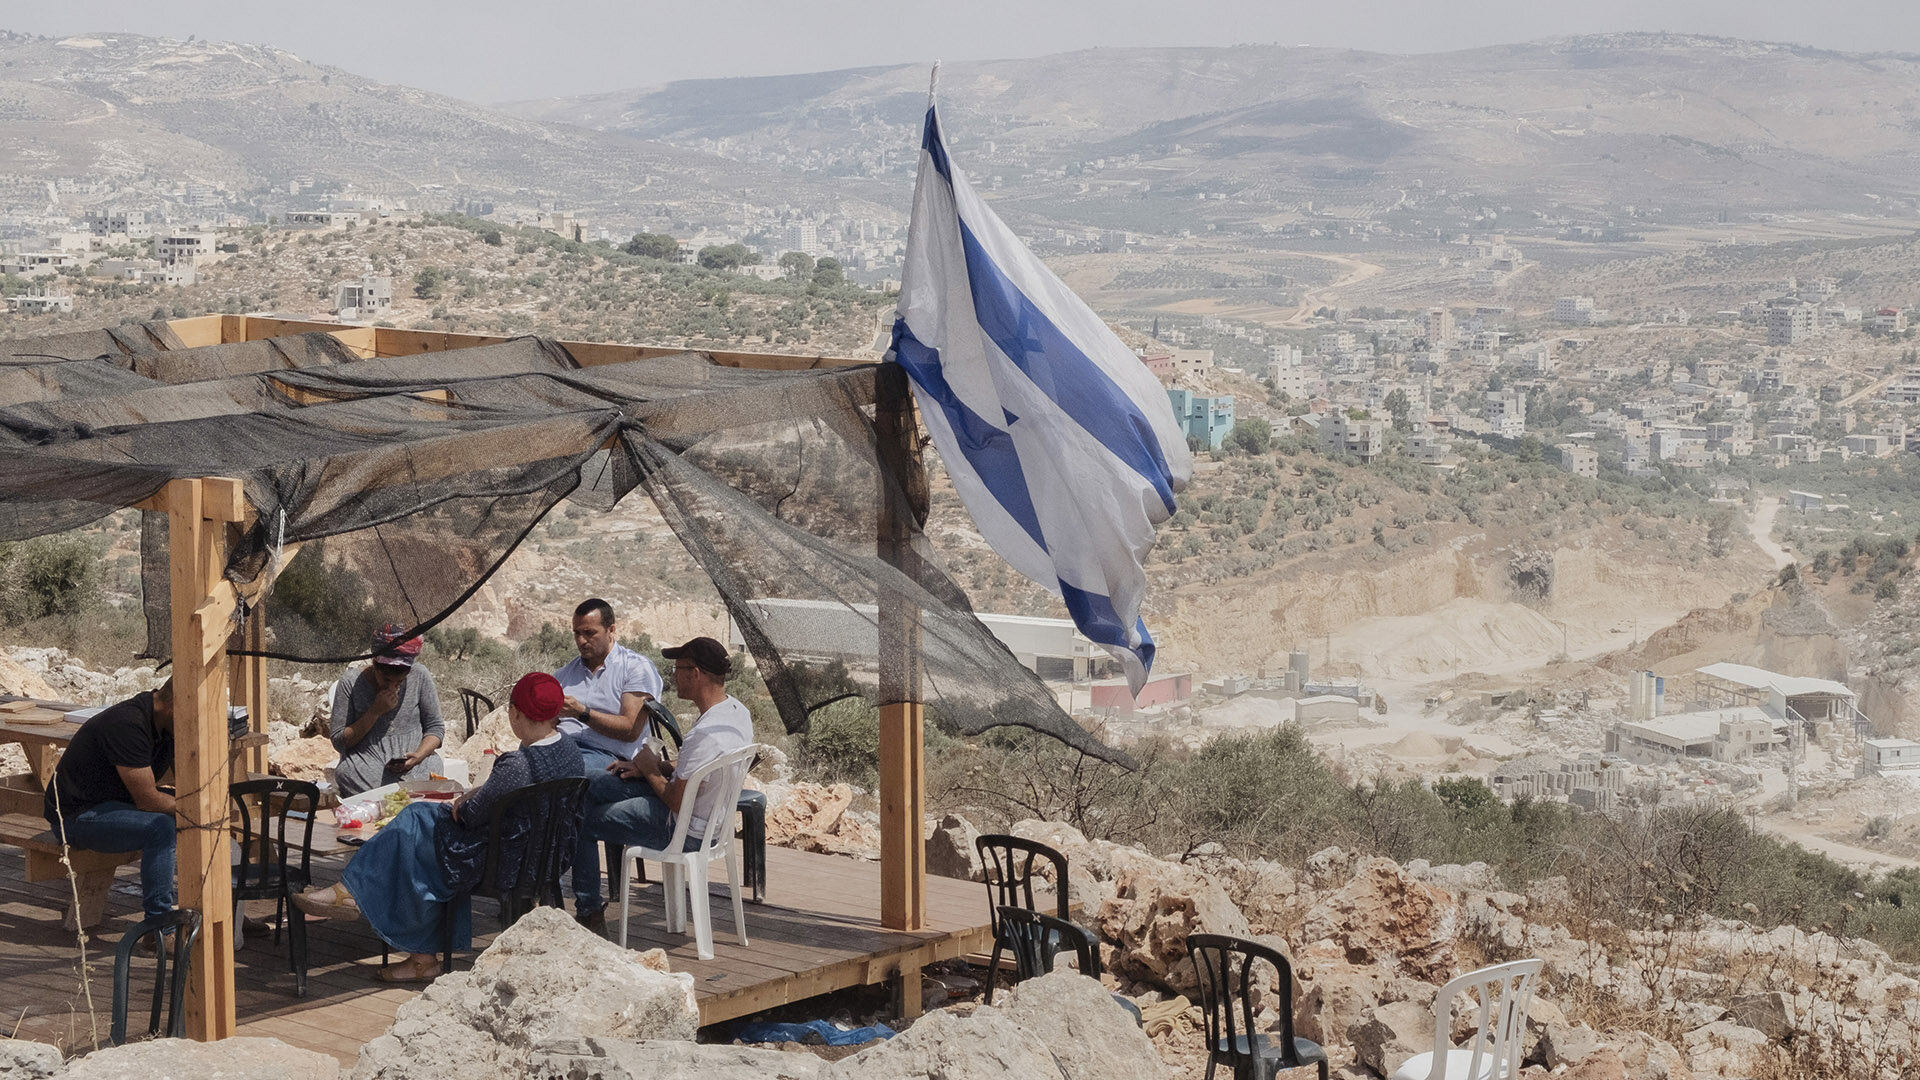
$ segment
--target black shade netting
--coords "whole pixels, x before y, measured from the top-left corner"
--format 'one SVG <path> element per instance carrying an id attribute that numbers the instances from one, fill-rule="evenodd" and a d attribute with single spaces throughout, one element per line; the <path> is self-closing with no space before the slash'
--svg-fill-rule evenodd
<path id="1" fill-rule="evenodd" d="M 877 462 L 871 421 L 876 369 L 869 366 L 779 372 L 728 367 L 694 353 L 585 366 L 561 344 L 533 338 L 417 356 L 359 359 L 327 334 L 42 365 L 20 386 L 39 389 L 0 405 L 0 541 L 74 529 L 156 494 L 174 477 L 235 477 L 243 483 L 251 515 L 229 530 L 228 578 L 242 598 L 236 628 L 250 603 L 265 615 L 261 655 L 333 664 L 367 656 L 373 630 L 390 621 L 423 633 L 467 604 L 563 499 L 579 510 L 631 512 L 621 501 L 640 486 L 713 589 L 754 659 L 789 730 L 804 730 L 820 696 L 798 666 L 832 656 L 861 674 L 861 693 L 875 701 L 924 700 L 933 719 L 957 733 L 1013 723 L 1045 732 L 1102 757 L 1115 757 L 1059 710 L 1052 693 L 981 624 L 954 583 L 932 563 L 916 527 L 887 562 L 876 553 L 876 516 L 884 501 L 911 522 L 904 495 Z M 143 586 L 152 655 L 170 652 L 166 514 L 143 514 Z M 596 573 L 618 573 L 623 535 L 610 534 L 600 543 L 615 556 Z"/>
<path id="2" fill-rule="evenodd" d="M 35 361 L 52 360 L 57 361 L 105 359 L 126 364 L 127 358 L 186 348 L 166 321 L 150 321 L 110 328 L 79 331 L 62 334 L 0 340 L 0 366 L 24 360 Z"/>
<path id="3" fill-rule="evenodd" d="M 874 682 L 861 688 L 877 705 L 912 699 L 925 702 L 931 719 L 948 731 L 970 735 L 1006 724 L 1033 728 L 1100 758 L 1126 760 L 1081 728 L 1059 708 L 1052 691 L 980 622 L 955 585 L 926 556 L 924 537 L 913 537 L 918 557 L 906 573 L 873 553 L 872 507 L 890 493 L 867 485 L 863 509 L 854 485 L 840 486 L 841 506 L 812 504 L 803 517 L 826 527 L 824 537 L 781 519 L 755 499 L 642 433 L 630 432 L 623 438 L 638 467 L 642 485 L 701 569 L 713 582 L 790 730 L 805 730 L 793 718 L 825 703 L 800 675 L 804 663 L 836 663 L 873 672 Z M 909 635 L 917 647 L 903 653 L 883 646 L 889 635 Z M 900 667 L 903 657 L 919 665 L 918 673 Z"/>

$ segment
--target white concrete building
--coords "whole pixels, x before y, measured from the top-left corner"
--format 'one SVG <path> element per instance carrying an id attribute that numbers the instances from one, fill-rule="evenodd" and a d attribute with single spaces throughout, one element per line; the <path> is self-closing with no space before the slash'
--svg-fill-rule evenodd
<path id="1" fill-rule="evenodd" d="M 335 287 L 334 309 L 343 319 L 359 319 L 373 316 L 391 309 L 393 297 L 391 274 L 366 273 L 353 280 L 341 283 Z"/>
<path id="2" fill-rule="evenodd" d="M 1754 754 L 1787 745 L 1786 720 L 1774 718 L 1759 706 L 1739 706 L 1726 709 L 1676 714 L 1617 724 L 1607 737 L 1607 751 L 1646 764 L 1660 764 L 1680 760 L 1741 761 Z"/>
<path id="3" fill-rule="evenodd" d="M 1920 742 L 1903 738 L 1863 739 L 1863 770 L 1866 775 L 1875 776 L 1904 774 L 1920 777 Z"/>
<path id="4" fill-rule="evenodd" d="M 1781 297 L 1768 302 L 1767 308 L 1768 345 L 1776 346 L 1792 345 L 1816 334 L 1820 328 L 1819 314 L 1817 306 L 1794 297 Z"/>
<path id="5" fill-rule="evenodd" d="M 1376 420 L 1353 420 L 1340 410 L 1332 410 L 1323 418 L 1319 431 L 1319 440 L 1322 451 L 1331 454 L 1347 453 L 1369 462 L 1384 452 L 1387 422 Z"/>
<path id="6" fill-rule="evenodd" d="M 77 253 L 62 251 L 33 251 L 4 256 L 0 256 L 0 274 L 31 278 L 55 275 L 62 269 L 81 265 L 83 260 Z"/>
<path id="7" fill-rule="evenodd" d="M 198 232 L 174 232 L 154 237 L 153 242 L 153 256 L 163 262 L 176 263 L 183 262 L 196 264 L 211 257 L 215 251 L 215 239 L 211 234 Z"/>
<path id="8" fill-rule="evenodd" d="M 1561 443 L 1555 448 L 1559 455 L 1559 465 L 1563 470 L 1578 476 L 1588 478 L 1597 478 L 1598 470 L 1598 454 L 1593 448 L 1570 443 Z"/>
<path id="9" fill-rule="evenodd" d="M 85 222 L 90 232 L 103 241 L 103 246 L 115 246 L 119 244 L 148 240 L 154 235 L 145 211 L 110 208 L 101 208 L 87 211 Z"/>
<path id="10" fill-rule="evenodd" d="M 1553 318 L 1560 323 L 1574 325 L 1589 325 L 1595 321 L 1595 306 L 1593 298 L 1589 296 L 1564 296 L 1556 299 L 1553 311 Z"/>
<path id="11" fill-rule="evenodd" d="M 1526 396 L 1524 391 L 1517 389 L 1504 389 L 1486 392 L 1483 415 L 1492 433 L 1508 438 L 1521 438 L 1525 433 Z"/>
<path id="12" fill-rule="evenodd" d="M 37 287 L 34 291 L 9 297 L 7 301 L 9 311 L 24 314 L 69 313 L 73 310 L 73 297 L 69 294 L 48 292 Z"/>
<path id="13" fill-rule="evenodd" d="M 812 221 L 801 221 L 789 226 L 783 234 L 783 238 L 785 250 L 802 252 L 808 255 L 818 257 L 826 252 L 819 238 L 817 226 Z"/>
<path id="14" fill-rule="evenodd" d="M 1205 374 L 1214 367 L 1214 351 L 1210 349 L 1173 349 L 1170 368 L 1173 379 L 1189 378 Z"/>

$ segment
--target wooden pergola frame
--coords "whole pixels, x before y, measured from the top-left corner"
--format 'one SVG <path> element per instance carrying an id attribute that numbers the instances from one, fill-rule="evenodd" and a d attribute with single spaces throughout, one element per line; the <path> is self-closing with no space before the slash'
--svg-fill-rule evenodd
<path id="1" fill-rule="evenodd" d="M 187 1007 L 187 1035 L 200 1041 L 230 1037 L 236 1030 L 231 881 L 228 862 L 230 761 L 227 713 L 229 700 L 246 703 L 255 731 L 266 730 L 267 680 L 263 657 L 227 655 L 238 595 L 224 576 L 230 528 L 244 524 L 251 512 L 240 480 L 203 476 L 172 481 L 138 507 L 168 514 L 177 791 L 179 904 L 201 911 L 204 926 L 196 944 Z M 880 604 L 881 670 L 889 674 L 880 711 L 879 779 L 883 928 L 917 931 L 927 926 L 924 841 L 925 773 L 920 696 L 919 620 L 909 597 L 893 595 Z M 883 474 L 897 478 L 906 498 L 878 497 L 876 541 L 880 556 L 914 576 L 915 564 L 910 542 L 916 518 L 925 521 L 927 488 L 914 405 L 902 372 L 886 364 L 876 379 L 876 423 Z M 325 331 L 368 359 L 451 351 L 511 340 L 494 336 L 420 331 L 259 316 L 207 315 L 167 323 L 187 348 Z M 763 370 L 789 371 L 861 365 L 851 358 L 740 352 L 706 352 L 720 365 Z M 581 365 L 595 366 L 685 353 L 683 348 L 563 341 Z M 898 996 L 908 1015 L 918 1015 L 921 972 L 901 969 Z M 251 649 L 259 646 L 262 621 L 257 607 L 240 631 Z M 265 749 L 255 748 L 249 764 L 258 772 L 265 769 Z"/>

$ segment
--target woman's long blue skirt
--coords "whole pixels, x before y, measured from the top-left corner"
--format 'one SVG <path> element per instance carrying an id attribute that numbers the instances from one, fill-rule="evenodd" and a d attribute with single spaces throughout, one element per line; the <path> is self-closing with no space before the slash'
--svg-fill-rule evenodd
<path id="1" fill-rule="evenodd" d="M 441 926 L 445 902 L 454 898 L 438 860 L 435 837 L 438 818 L 451 812 L 445 803 L 417 802 L 410 805 L 372 837 L 349 862 L 342 879 L 365 919 L 381 938 L 396 949 L 426 955 L 440 952 Z M 471 948 L 471 908 L 468 896 L 462 893 L 453 907 L 453 948 Z"/>

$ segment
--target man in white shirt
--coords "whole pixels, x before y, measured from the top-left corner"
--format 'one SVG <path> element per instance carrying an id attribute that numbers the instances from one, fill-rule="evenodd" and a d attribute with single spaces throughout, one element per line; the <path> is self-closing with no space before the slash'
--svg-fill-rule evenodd
<path id="1" fill-rule="evenodd" d="M 693 703 L 701 712 L 680 749 L 677 763 L 670 769 L 650 747 L 644 747 L 631 759 L 610 765 L 608 773 L 622 785 L 622 800 L 588 804 L 581 832 L 593 840 L 622 845 L 637 844 L 661 850 L 671 838 L 676 815 L 690 813 L 689 838 L 699 834 L 714 814 L 732 815 L 735 807 L 714 805 L 721 793 L 704 787 L 692 806 L 685 805 L 687 776 L 725 754 L 754 742 L 751 713 L 741 702 L 726 693 L 725 684 L 733 665 L 725 647 L 710 637 L 696 637 L 680 647 L 664 649 L 661 655 L 673 661 L 676 695 Z"/>
<path id="2" fill-rule="evenodd" d="M 630 760 L 639 749 L 645 732 L 644 704 L 662 693 L 662 679 L 650 659 L 618 644 L 613 609 L 604 599 L 591 598 L 576 606 L 572 628 L 579 656 L 553 673 L 565 695 L 558 729 L 579 744 L 589 781 L 586 805 L 629 797 L 609 770 L 614 763 Z M 604 908 L 598 846 L 581 830 L 577 843 L 573 875 L 577 917 L 590 926 Z"/>

